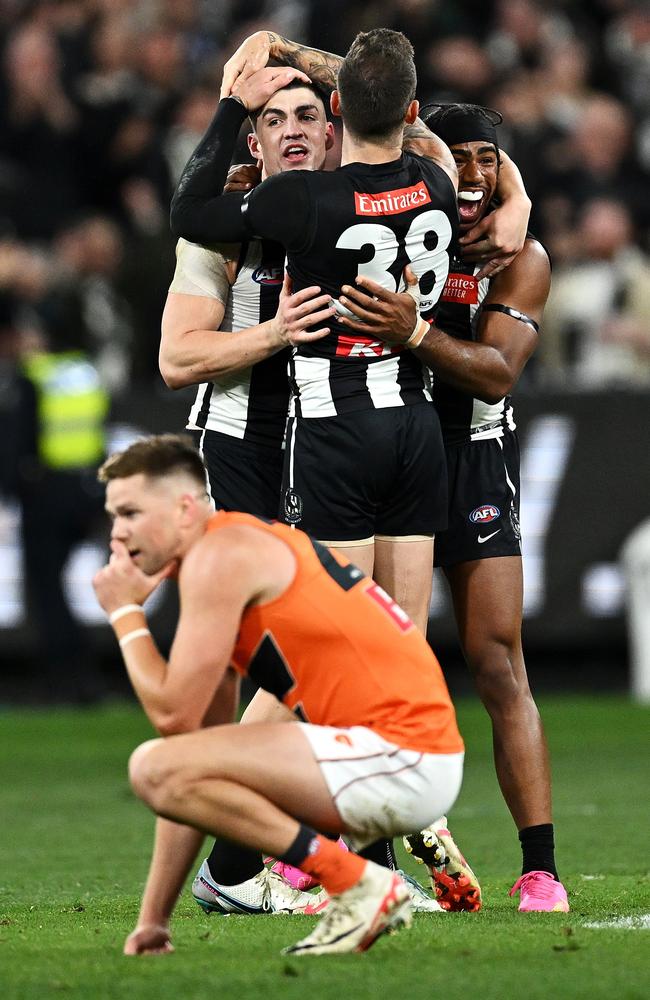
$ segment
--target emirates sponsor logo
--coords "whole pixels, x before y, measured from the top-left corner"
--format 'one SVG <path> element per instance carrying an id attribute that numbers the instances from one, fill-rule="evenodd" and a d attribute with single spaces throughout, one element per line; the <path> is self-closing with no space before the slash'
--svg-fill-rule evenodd
<path id="1" fill-rule="evenodd" d="M 413 186 L 375 194 L 370 194 L 355 192 L 355 214 L 364 216 L 393 215 L 408 211 L 431 202 L 431 197 L 423 181 Z"/>
<path id="2" fill-rule="evenodd" d="M 472 275 L 468 275 L 456 273 L 449 273 L 440 301 L 445 302 L 468 304 L 478 304 L 478 280 Z"/>

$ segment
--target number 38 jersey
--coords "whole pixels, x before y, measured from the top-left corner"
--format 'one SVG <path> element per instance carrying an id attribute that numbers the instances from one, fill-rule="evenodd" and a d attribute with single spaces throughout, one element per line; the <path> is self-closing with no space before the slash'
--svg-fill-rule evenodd
<path id="1" fill-rule="evenodd" d="M 403 271 L 408 264 L 419 278 L 423 311 L 434 308 L 445 285 L 458 228 L 457 197 L 448 175 L 429 159 L 406 153 L 399 160 L 378 164 L 352 163 L 332 172 L 295 171 L 275 176 L 250 194 L 244 208 L 247 225 L 254 234 L 276 238 L 286 247 L 293 292 L 316 284 L 333 299 L 338 313 L 326 323 L 331 332 L 324 338 L 296 348 L 291 364 L 296 416 L 325 417 L 358 410 L 408 405 L 429 400 L 428 376 L 413 353 L 402 346 L 392 346 L 351 330 L 338 320 L 349 314 L 339 300 L 342 284 L 354 285 L 357 275 L 365 275 L 392 291 L 404 290 Z"/>

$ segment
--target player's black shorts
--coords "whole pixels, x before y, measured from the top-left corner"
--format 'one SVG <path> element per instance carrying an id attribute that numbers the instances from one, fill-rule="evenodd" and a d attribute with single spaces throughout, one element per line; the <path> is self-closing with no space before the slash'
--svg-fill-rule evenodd
<path id="1" fill-rule="evenodd" d="M 390 538 L 427 537 L 444 527 L 447 519 L 447 481 L 444 448 L 437 413 L 431 404 L 424 402 L 416 405 L 367 410 L 331 417 L 290 419 L 286 449 L 280 520 L 296 525 L 319 539 L 329 542 L 363 541 L 378 536 Z"/>
<path id="2" fill-rule="evenodd" d="M 458 445 L 448 445 L 446 450 L 449 482 L 449 520 L 447 530 L 435 536 L 434 565 L 445 567 L 465 562 L 500 556 L 521 555 L 519 517 L 520 498 L 519 447 L 516 432 L 506 431 L 503 438 L 478 440 Z"/>
<path id="3" fill-rule="evenodd" d="M 208 471 L 211 495 L 217 509 L 242 512 L 270 519 L 276 519 L 282 483 L 283 450 L 266 448 L 215 431 L 192 430 L 191 434 L 202 455 Z"/>

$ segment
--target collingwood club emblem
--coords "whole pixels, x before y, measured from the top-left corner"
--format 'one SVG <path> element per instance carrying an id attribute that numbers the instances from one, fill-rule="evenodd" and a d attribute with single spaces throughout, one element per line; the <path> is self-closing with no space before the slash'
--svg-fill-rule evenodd
<path id="1" fill-rule="evenodd" d="M 303 505 L 302 499 L 291 486 L 285 491 L 284 498 L 284 511 L 285 521 L 290 524 L 297 524 L 302 520 Z"/>

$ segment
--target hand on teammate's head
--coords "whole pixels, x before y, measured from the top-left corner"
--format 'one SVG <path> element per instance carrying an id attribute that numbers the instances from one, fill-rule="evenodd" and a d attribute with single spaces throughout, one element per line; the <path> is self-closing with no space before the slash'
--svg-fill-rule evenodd
<path id="1" fill-rule="evenodd" d="M 262 107 L 277 91 L 282 89 L 295 80 L 307 84 L 311 83 L 309 77 L 300 71 L 291 67 L 264 67 L 247 76 L 243 74 L 238 77 L 231 89 L 231 95 L 241 100 L 247 111 L 253 112 Z"/>

